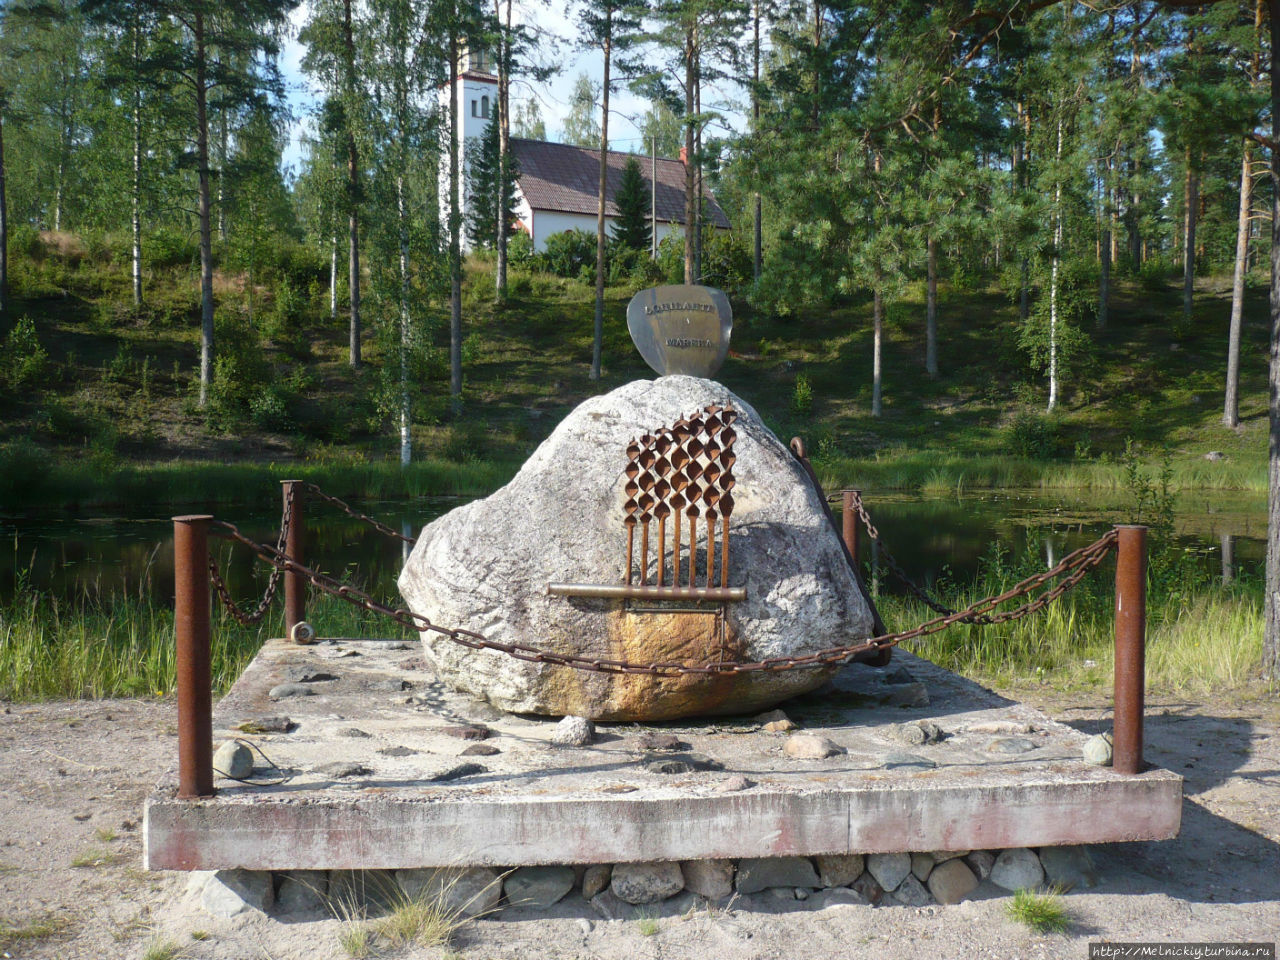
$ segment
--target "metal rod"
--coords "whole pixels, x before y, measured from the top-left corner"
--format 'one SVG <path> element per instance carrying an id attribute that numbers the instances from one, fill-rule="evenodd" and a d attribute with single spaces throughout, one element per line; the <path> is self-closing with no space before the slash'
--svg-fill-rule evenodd
<path id="1" fill-rule="evenodd" d="M 657 565 L 656 584 L 660 587 L 664 585 L 665 549 L 665 517 L 661 516 L 658 519 L 658 546 Z"/>
<path id="2" fill-rule="evenodd" d="M 178 797 L 185 799 L 213 796 L 210 597 L 208 547 L 208 524 L 212 517 L 207 515 L 174 516 L 176 680 L 178 712 L 179 784 Z"/>
<path id="3" fill-rule="evenodd" d="M 285 548 L 286 554 L 299 564 L 305 564 L 304 549 L 305 534 L 303 504 L 305 488 L 299 480 L 285 480 L 282 484 L 285 514 L 289 519 Z M 291 638 L 296 624 L 305 620 L 305 609 L 307 582 L 301 573 L 294 571 L 284 572 L 285 602 L 285 636 Z"/>
<path id="4" fill-rule="evenodd" d="M 647 519 L 642 522 L 641 554 L 640 577 L 640 583 L 643 587 L 647 582 L 648 547 L 649 537 L 649 523 Z"/>
<path id="5" fill-rule="evenodd" d="M 860 529 L 857 511 L 857 503 L 862 499 L 860 490 L 847 490 L 841 491 L 842 501 L 842 515 L 843 539 L 856 568 L 860 566 Z"/>
<path id="6" fill-rule="evenodd" d="M 729 517 L 723 514 L 722 521 L 721 554 L 720 577 L 720 588 L 727 588 L 728 573 L 729 565 L 728 551 L 729 543 Z"/>
<path id="7" fill-rule="evenodd" d="M 548 583 L 547 594 L 554 596 L 614 599 L 652 599 L 726 601 L 744 601 L 746 596 L 746 587 L 710 588 L 673 586 L 658 587 L 650 585 L 560 583 Z"/>
<path id="8" fill-rule="evenodd" d="M 632 584 L 633 580 L 634 533 L 635 529 L 635 524 L 628 524 L 627 529 L 628 536 L 627 549 L 627 585 Z"/>
<path id="9" fill-rule="evenodd" d="M 674 585 L 679 585 L 680 581 L 681 563 L 681 514 L 678 508 L 674 513 L 673 548 L 673 572 L 672 581 Z"/>
<path id="10" fill-rule="evenodd" d="M 709 517 L 706 525 L 708 542 L 706 572 L 706 587 L 711 588 L 714 580 L 715 566 L 715 552 L 716 546 L 715 542 L 716 528 L 714 518 Z"/>
<path id="11" fill-rule="evenodd" d="M 1115 527 L 1118 535 L 1116 573 L 1113 767 L 1117 772 L 1130 775 L 1139 773 L 1143 767 L 1143 737 L 1145 686 L 1145 628 L 1146 612 L 1147 526 L 1123 525 Z"/>
<path id="12" fill-rule="evenodd" d="M 689 588 L 696 588 L 696 550 L 697 528 L 697 517 L 690 515 L 690 537 L 689 560 Z"/>

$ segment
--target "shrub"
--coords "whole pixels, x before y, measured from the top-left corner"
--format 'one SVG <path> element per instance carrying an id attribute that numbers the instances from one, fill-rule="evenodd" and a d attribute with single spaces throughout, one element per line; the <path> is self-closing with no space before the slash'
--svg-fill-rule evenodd
<path id="1" fill-rule="evenodd" d="M 144 266 L 150 269 L 159 269 L 192 266 L 199 261 L 199 248 L 195 237 L 185 232 L 162 227 L 143 239 L 142 249 Z"/>
<path id="2" fill-rule="evenodd" d="M 49 355 L 39 340 L 34 323 L 30 318 L 25 316 L 19 319 L 6 338 L 2 357 L 0 357 L 0 371 L 3 375 L 4 384 L 11 390 L 16 391 L 35 386 L 40 382 L 49 366 Z"/>
<path id="3" fill-rule="evenodd" d="M 265 431 L 284 432 L 291 430 L 294 424 L 288 399 L 276 388 L 268 386 L 257 390 L 249 401 L 249 416 L 254 425 Z"/>
<path id="4" fill-rule="evenodd" d="M 801 414 L 807 414 L 811 412 L 813 403 L 813 390 L 807 375 L 802 373 L 797 375 L 793 390 L 792 407 L 795 412 Z"/>
<path id="5" fill-rule="evenodd" d="M 753 269 L 751 253 L 742 236 L 732 231 L 711 229 L 704 236 L 702 256 L 703 283 L 729 291 L 739 291 L 747 287 L 752 280 Z"/>
<path id="6" fill-rule="evenodd" d="M 584 268 L 588 271 L 593 271 L 596 253 L 596 236 L 580 228 L 551 235 L 547 240 L 544 252 L 540 255 L 547 270 L 559 276 L 569 278 L 582 276 Z"/>
<path id="7" fill-rule="evenodd" d="M 524 264 L 528 262 L 534 257 L 533 242 L 529 234 L 522 231 L 518 231 L 508 237 L 507 249 L 508 261 L 512 264 Z"/>
<path id="8" fill-rule="evenodd" d="M 1061 428 L 1056 418 L 1028 411 L 1022 411 L 1016 414 L 1005 431 L 1005 442 L 1008 452 L 1012 455 L 1029 459 L 1042 460 L 1051 459 L 1058 455 L 1062 443 Z"/>

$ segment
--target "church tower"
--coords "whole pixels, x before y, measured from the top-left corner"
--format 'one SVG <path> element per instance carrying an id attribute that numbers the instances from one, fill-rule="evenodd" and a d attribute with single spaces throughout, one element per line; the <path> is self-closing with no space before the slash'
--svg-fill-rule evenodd
<path id="1" fill-rule="evenodd" d="M 447 112 L 451 92 L 458 119 L 458 147 L 460 178 L 459 205 L 462 221 L 461 247 L 464 253 L 470 252 L 466 233 L 466 224 L 469 212 L 468 173 L 471 160 L 479 151 L 482 138 L 490 122 L 497 117 L 498 78 L 494 73 L 490 53 L 485 50 L 463 50 L 456 85 L 450 92 L 447 83 L 439 92 L 439 105 L 446 123 L 444 130 L 447 138 Z M 447 149 L 441 152 L 439 183 L 440 222 L 447 228 L 449 201 L 449 157 Z"/>

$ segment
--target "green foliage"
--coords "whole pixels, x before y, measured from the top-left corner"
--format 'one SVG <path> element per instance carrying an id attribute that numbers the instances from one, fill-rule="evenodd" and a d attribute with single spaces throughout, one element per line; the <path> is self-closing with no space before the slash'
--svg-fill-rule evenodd
<path id="1" fill-rule="evenodd" d="M 614 199 L 618 217 L 614 221 L 612 239 L 622 246 L 641 251 L 648 251 L 651 243 L 652 231 L 649 219 L 650 195 L 638 161 L 634 157 L 627 160 Z"/>
<path id="2" fill-rule="evenodd" d="M 547 238 L 544 250 L 538 257 L 547 270 L 561 277 L 571 278 L 582 277 L 585 270 L 588 274 L 594 271 L 597 241 L 595 235 L 579 228 L 554 234 Z"/>
<path id="3" fill-rule="evenodd" d="M 6 336 L 0 361 L 0 375 L 4 385 L 9 391 L 16 392 L 28 389 L 41 382 L 49 368 L 50 364 L 48 352 L 40 342 L 34 323 L 30 317 L 21 317 Z"/>
<path id="4" fill-rule="evenodd" d="M 1061 455 L 1063 442 L 1060 422 L 1055 416 L 1023 410 L 1016 412 L 1004 432 L 1005 449 L 1014 456 L 1035 460 L 1049 460 Z"/>
<path id="5" fill-rule="evenodd" d="M 792 395 L 791 406 L 792 410 L 798 414 L 808 414 L 812 411 L 813 403 L 813 391 L 808 376 L 801 372 L 796 378 Z"/>
<path id="6" fill-rule="evenodd" d="M 514 154 L 508 153 L 506 160 L 506 176 L 502 178 L 499 135 L 499 125 L 495 117 L 488 123 L 479 145 L 468 165 L 469 206 L 466 227 L 468 237 L 473 248 L 491 248 L 497 244 L 497 213 L 501 203 L 508 226 L 508 255 L 510 258 L 510 240 L 519 233 L 512 227 L 518 220 L 515 209 L 519 166 Z"/>
<path id="7" fill-rule="evenodd" d="M 600 85 L 592 80 L 586 72 L 579 72 L 570 95 L 569 109 L 564 119 L 561 142 L 587 147 L 600 148 L 600 126 L 597 118 L 600 89 Z"/>
<path id="8" fill-rule="evenodd" d="M 1030 890 L 1018 890 L 1006 905 L 1005 912 L 1009 918 L 1026 926 L 1038 933 L 1061 933 L 1066 931 L 1070 924 L 1070 917 L 1061 900 L 1060 891 L 1054 890 L 1041 894 Z"/>

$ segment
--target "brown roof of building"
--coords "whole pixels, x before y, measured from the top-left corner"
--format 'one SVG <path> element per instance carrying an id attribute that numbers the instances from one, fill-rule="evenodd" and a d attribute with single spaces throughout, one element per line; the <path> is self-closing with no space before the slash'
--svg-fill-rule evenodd
<path id="1" fill-rule="evenodd" d="M 596 214 L 599 177 L 599 151 L 579 146 L 512 137 L 510 141 L 513 153 L 519 165 L 519 186 L 532 209 L 585 214 Z M 684 223 L 685 166 L 678 160 L 659 158 L 656 162 L 656 220 L 664 222 Z M 610 151 L 607 156 L 606 215 L 617 215 L 613 198 L 621 182 L 622 170 L 630 158 L 638 160 L 647 189 L 650 183 L 651 159 L 641 155 Z M 723 211 L 704 184 L 707 222 L 726 230 L 730 225 Z"/>

